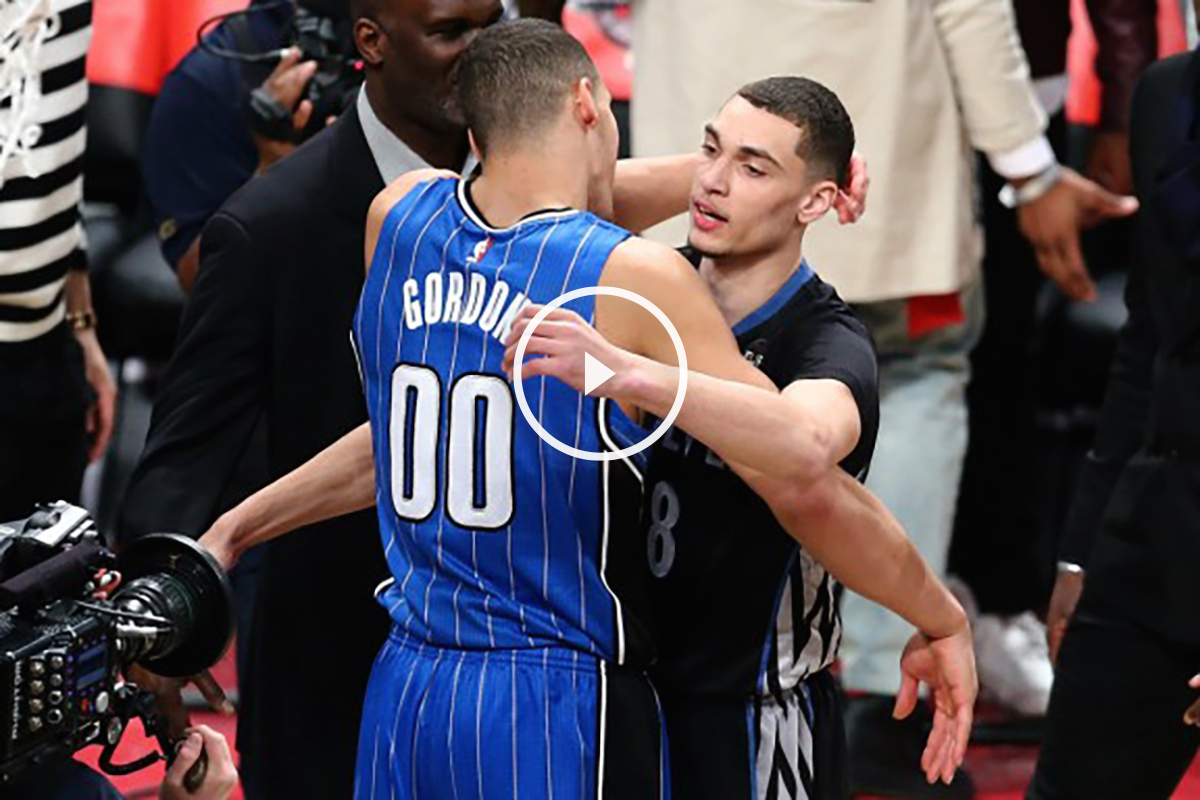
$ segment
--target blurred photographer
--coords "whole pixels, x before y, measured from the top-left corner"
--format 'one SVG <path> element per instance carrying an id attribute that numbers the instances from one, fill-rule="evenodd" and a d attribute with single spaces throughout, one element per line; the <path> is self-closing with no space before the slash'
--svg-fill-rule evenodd
<path id="1" fill-rule="evenodd" d="M 270 56 L 288 42 L 298 7 L 322 20 L 345 16 L 344 3 L 337 0 L 253 0 L 246 12 L 231 14 L 209 32 L 206 25 L 203 40 L 170 72 L 155 103 L 146 136 L 142 166 L 164 256 L 177 274 L 182 288 L 190 294 L 199 263 L 199 234 L 205 223 L 238 188 L 294 150 L 301 133 L 310 125 L 314 105 L 304 97 L 319 65 L 294 46 L 286 48 L 276 64 Z"/>

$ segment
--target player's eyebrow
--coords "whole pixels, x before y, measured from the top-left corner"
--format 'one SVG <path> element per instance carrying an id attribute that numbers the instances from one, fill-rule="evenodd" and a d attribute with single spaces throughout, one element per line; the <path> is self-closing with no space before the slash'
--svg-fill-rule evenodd
<path id="1" fill-rule="evenodd" d="M 738 154 L 744 157 L 758 158 L 766 161 L 772 164 L 778 168 L 783 170 L 783 165 L 767 151 L 765 149 L 749 145 L 743 145 L 738 148 Z M 719 133 L 713 125 L 710 123 L 705 125 L 705 133 L 714 140 L 719 147 L 721 143 L 721 138 Z"/>

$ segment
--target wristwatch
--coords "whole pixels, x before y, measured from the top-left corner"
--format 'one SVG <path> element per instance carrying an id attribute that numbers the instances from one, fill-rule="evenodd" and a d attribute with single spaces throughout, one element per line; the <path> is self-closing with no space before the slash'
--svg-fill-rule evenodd
<path id="1" fill-rule="evenodd" d="M 1026 181 L 1018 188 L 1009 183 L 1004 186 L 999 194 L 999 199 L 1002 205 L 1011 209 L 1033 202 L 1040 198 L 1053 188 L 1061 177 L 1063 171 L 1061 165 L 1055 162 L 1041 172 Z"/>
<path id="2" fill-rule="evenodd" d="M 77 333 L 95 328 L 97 323 L 97 317 L 93 309 L 88 309 L 80 311 L 66 312 L 65 319 L 70 325 L 73 331 Z"/>

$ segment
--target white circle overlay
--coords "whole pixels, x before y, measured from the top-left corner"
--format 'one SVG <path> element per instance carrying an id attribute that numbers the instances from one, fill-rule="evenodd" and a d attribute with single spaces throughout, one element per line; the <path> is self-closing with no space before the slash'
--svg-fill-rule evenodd
<path id="1" fill-rule="evenodd" d="M 602 462 L 629 457 L 654 444 L 673 424 L 683 404 L 687 386 L 687 364 L 686 353 L 677 330 L 663 311 L 647 299 L 633 292 L 615 287 L 595 286 L 577 289 L 564 294 L 547 303 L 534 317 L 519 340 L 514 361 L 513 381 L 516 398 L 523 415 L 540 438 L 560 452 L 578 459 Z M 653 433 L 634 445 L 612 452 L 593 452 L 578 449 L 562 442 L 548 432 L 533 415 L 525 397 L 521 372 L 527 345 L 537 325 L 544 321 L 551 311 L 574 299 L 595 295 L 606 295 L 622 298 L 636 303 L 652 313 L 668 332 L 678 356 L 679 380 L 675 400 L 668 414 Z"/>

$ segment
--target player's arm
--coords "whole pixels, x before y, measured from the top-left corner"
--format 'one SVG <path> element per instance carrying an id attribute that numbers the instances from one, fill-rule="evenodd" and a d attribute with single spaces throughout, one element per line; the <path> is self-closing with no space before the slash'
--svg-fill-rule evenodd
<path id="1" fill-rule="evenodd" d="M 617 162 L 613 195 L 614 222 L 627 230 L 639 233 L 687 211 L 692 185 L 698 164 L 697 153 L 679 155 L 662 157 L 624 159 Z"/>
<path id="2" fill-rule="evenodd" d="M 230 567 L 249 549 L 293 530 L 366 508 L 374 504 L 375 490 L 373 447 L 369 423 L 364 423 L 295 470 L 256 493 L 219 518 L 200 540 L 225 567 Z M 385 188 L 373 201 L 368 214 L 365 245 L 365 262 L 369 270 L 383 225 L 388 215 L 415 187 L 439 177 L 454 176 L 451 172 L 430 169 L 407 173 Z"/>
<path id="3" fill-rule="evenodd" d="M 675 251 L 645 240 L 631 239 L 615 250 L 602 275 L 601 284 L 630 290 L 662 309 L 675 326 L 683 343 L 689 369 L 686 397 L 675 423 L 729 461 L 736 461 L 777 478 L 805 486 L 829 470 L 852 450 L 858 438 L 857 414 L 829 413 L 819 407 L 828 402 L 836 408 L 853 409 L 849 393 L 831 382 L 816 395 L 800 397 L 792 393 L 780 394 L 772 382 L 742 357 L 728 325 L 695 270 Z M 583 362 L 585 350 L 617 373 L 594 392 L 665 419 L 675 399 L 679 377 L 676 350 L 668 333 L 652 314 L 629 301 L 600 295 L 596 302 L 596 330 L 571 311 L 557 310 L 535 328 L 525 355 L 543 356 L 524 363 L 523 376 L 552 375 L 581 390 L 583 384 Z M 506 364 L 513 362 L 517 343 L 537 308 L 532 306 L 519 317 L 509 337 Z"/>
<path id="4" fill-rule="evenodd" d="M 249 549 L 293 530 L 370 507 L 375 504 L 375 484 L 373 448 L 369 423 L 363 423 L 300 467 L 260 490 L 221 516 L 199 540 L 227 570 Z"/>
<path id="5" fill-rule="evenodd" d="M 687 211 L 699 155 L 692 153 L 671 156 L 625 159 L 617 162 L 614 187 L 614 222 L 627 230 L 640 233 Z M 846 224 L 856 222 L 865 212 L 869 183 L 866 160 L 857 154 L 851 160 L 847 188 L 839 193 L 834 205 L 840 222 Z"/>
<path id="6" fill-rule="evenodd" d="M 808 552 L 845 586 L 894 611 L 921 632 L 910 641 L 901 661 L 902 681 L 895 708 L 896 717 L 906 717 L 915 707 L 920 682 L 930 686 L 936 719 L 920 763 L 929 781 L 950 781 L 963 761 L 973 722 L 973 708 L 978 689 L 970 628 L 963 609 L 917 551 L 896 519 L 870 491 L 841 469 L 834 469 L 806 488 L 738 467 L 739 474 L 770 506 L 778 521 Z"/>

